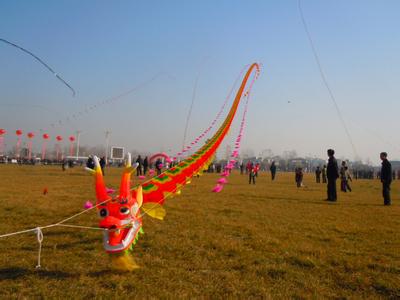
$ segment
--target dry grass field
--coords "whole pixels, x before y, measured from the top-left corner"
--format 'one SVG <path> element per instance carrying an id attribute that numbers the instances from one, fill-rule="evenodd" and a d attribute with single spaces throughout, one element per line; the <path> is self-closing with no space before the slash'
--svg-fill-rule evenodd
<path id="1" fill-rule="evenodd" d="M 361 180 L 353 182 L 353 193 L 340 194 L 336 204 L 326 203 L 325 185 L 315 183 L 311 175 L 305 175 L 305 187 L 296 189 L 293 173 L 278 173 L 276 182 L 272 182 L 267 174 L 261 172 L 256 185 L 249 185 L 245 176 L 234 173 L 223 191 L 218 194 L 209 192 L 218 178 L 216 174 L 206 174 L 185 187 L 180 196 L 170 199 L 166 204 L 167 216 L 163 222 L 145 216 L 143 221 L 145 234 L 140 239 L 132 254 L 141 269 L 131 272 L 119 272 L 112 269 L 109 258 L 102 249 L 102 239 L 100 231 L 66 228 L 45 229 L 42 253 L 42 268 L 36 271 L 38 244 L 33 233 L 0 239 L 0 298 L 101 298 L 105 299 L 152 298 L 333 298 L 400 298 L 400 181 L 394 182 L 392 189 L 393 206 L 383 207 L 379 180 Z M 59 167 L 0 165 L 0 234 L 57 222 L 81 210 L 85 201 L 94 199 L 93 178 L 77 167 L 63 173 Z M 94 210 L 73 220 L 72 224 L 97 226 L 98 220 Z M 106 169 L 107 186 L 118 187 L 121 169 Z M 48 195 L 41 193 L 46 186 Z"/>

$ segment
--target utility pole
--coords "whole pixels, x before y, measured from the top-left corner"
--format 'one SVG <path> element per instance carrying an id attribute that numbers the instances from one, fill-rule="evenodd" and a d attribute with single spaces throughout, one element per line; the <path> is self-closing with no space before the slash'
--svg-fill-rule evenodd
<path id="1" fill-rule="evenodd" d="M 105 161 L 107 165 L 108 163 L 108 156 L 109 142 L 111 131 L 107 130 L 105 133 L 106 141 L 105 156 Z"/>
<path id="2" fill-rule="evenodd" d="M 78 130 L 76 132 L 77 139 L 76 154 L 76 160 L 80 159 L 79 158 L 79 154 L 80 140 L 80 136 L 81 132 L 82 131 Z"/>

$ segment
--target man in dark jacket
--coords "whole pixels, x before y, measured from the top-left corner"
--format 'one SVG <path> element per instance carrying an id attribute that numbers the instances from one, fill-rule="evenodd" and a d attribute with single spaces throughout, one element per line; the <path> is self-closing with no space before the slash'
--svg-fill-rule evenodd
<path id="1" fill-rule="evenodd" d="M 316 179 L 316 183 L 320 183 L 321 181 L 321 174 L 322 172 L 319 166 L 318 165 L 315 171 Z"/>
<path id="2" fill-rule="evenodd" d="M 141 176 L 142 174 L 143 159 L 142 159 L 140 155 L 139 154 L 137 159 L 136 162 L 138 165 L 136 171 L 137 169 L 137 176 Z"/>
<path id="3" fill-rule="evenodd" d="M 333 202 L 337 200 L 336 183 L 336 181 L 339 176 L 339 174 L 337 162 L 334 156 L 334 152 L 335 153 L 333 149 L 328 149 L 327 152 L 329 159 L 328 158 L 327 173 L 327 177 L 328 181 L 327 188 L 328 201 L 333 201 Z"/>
<path id="4" fill-rule="evenodd" d="M 143 161 L 143 175 L 147 176 L 146 175 L 148 168 L 149 164 L 148 159 L 147 155 Z"/>
<path id="5" fill-rule="evenodd" d="M 104 155 L 100 160 L 99 162 L 101 169 L 103 177 L 105 175 L 104 173 L 104 169 L 106 165 L 106 161 Z"/>
<path id="6" fill-rule="evenodd" d="M 392 170 L 390 162 L 387 159 L 387 154 L 386 152 L 382 152 L 381 154 L 380 152 L 380 158 L 382 161 L 382 165 L 381 172 L 380 176 L 382 184 L 382 193 L 384 200 L 384 205 L 391 205 L 390 192 L 390 186 L 392 179 Z"/>
<path id="7" fill-rule="evenodd" d="M 327 183 L 327 179 L 326 174 L 327 170 L 326 165 L 323 165 L 322 172 L 322 181 L 323 183 Z"/>
<path id="8" fill-rule="evenodd" d="M 271 177 L 272 181 L 275 179 L 276 173 L 276 166 L 274 161 L 272 161 L 270 168 L 271 173 Z"/>

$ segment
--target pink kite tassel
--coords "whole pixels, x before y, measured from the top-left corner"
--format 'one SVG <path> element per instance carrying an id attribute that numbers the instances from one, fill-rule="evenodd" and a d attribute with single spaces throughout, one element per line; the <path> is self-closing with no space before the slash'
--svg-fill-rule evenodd
<path id="1" fill-rule="evenodd" d="M 93 205 L 91 201 L 86 201 L 84 205 L 85 210 L 86 209 L 89 209 L 93 207 Z"/>
<path id="2" fill-rule="evenodd" d="M 212 189 L 212 192 L 218 193 L 222 191 L 223 187 L 222 185 L 218 184 Z"/>
<path id="3" fill-rule="evenodd" d="M 219 184 L 226 184 L 227 183 L 227 179 L 225 178 L 221 178 L 216 182 Z"/>
<path id="4" fill-rule="evenodd" d="M 115 190 L 111 188 L 107 188 L 106 186 L 106 192 L 107 194 L 111 194 L 115 192 Z"/>

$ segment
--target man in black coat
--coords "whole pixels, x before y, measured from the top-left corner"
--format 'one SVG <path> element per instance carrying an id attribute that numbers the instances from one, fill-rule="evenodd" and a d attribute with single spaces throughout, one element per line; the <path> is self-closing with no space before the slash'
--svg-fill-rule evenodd
<path id="1" fill-rule="evenodd" d="M 327 188 L 328 201 L 333 201 L 333 202 L 337 200 L 336 183 L 336 181 L 339 176 L 339 172 L 337 162 L 334 156 L 334 152 L 335 153 L 333 149 L 328 149 L 327 152 L 329 159 L 328 158 L 327 171 L 327 177 L 328 181 Z"/>
<path id="2" fill-rule="evenodd" d="M 138 155 L 138 157 L 136 161 L 137 165 L 138 163 L 137 170 L 137 176 L 141 176 L 142 174 L 143 159 L 142 159 L 140 155 Z"/>
<path id="3" fill-rule="evenodd" d="M 318 165 L 315 171 L 316 179 L 316 183 L 320 183 L 321 181 L 321 174 L 322 172 L 319 166 Z"/>
<path id="4" fill-rule="evenodd" d="M 380 158 L 382 161 L 382 165 L 381 172 L 380 176 L 382 184 L 382 193 L 384 200 L 384 205 L 391 205 L 390 192 L 390 185 L 392 181 L 392 170 L 390 162 L 387 159 L 387 154 L 386 152 L 382 152 L 381 154 L 380 152 Z"/>
<path id="5" fill-rule="evenodd" d="M 270 168 L 271 173 L 271 177 L 272 181 L 275 179 L 276 173 L 276 169 L 277 169 L 274 161 L 272 161 Z"/>

